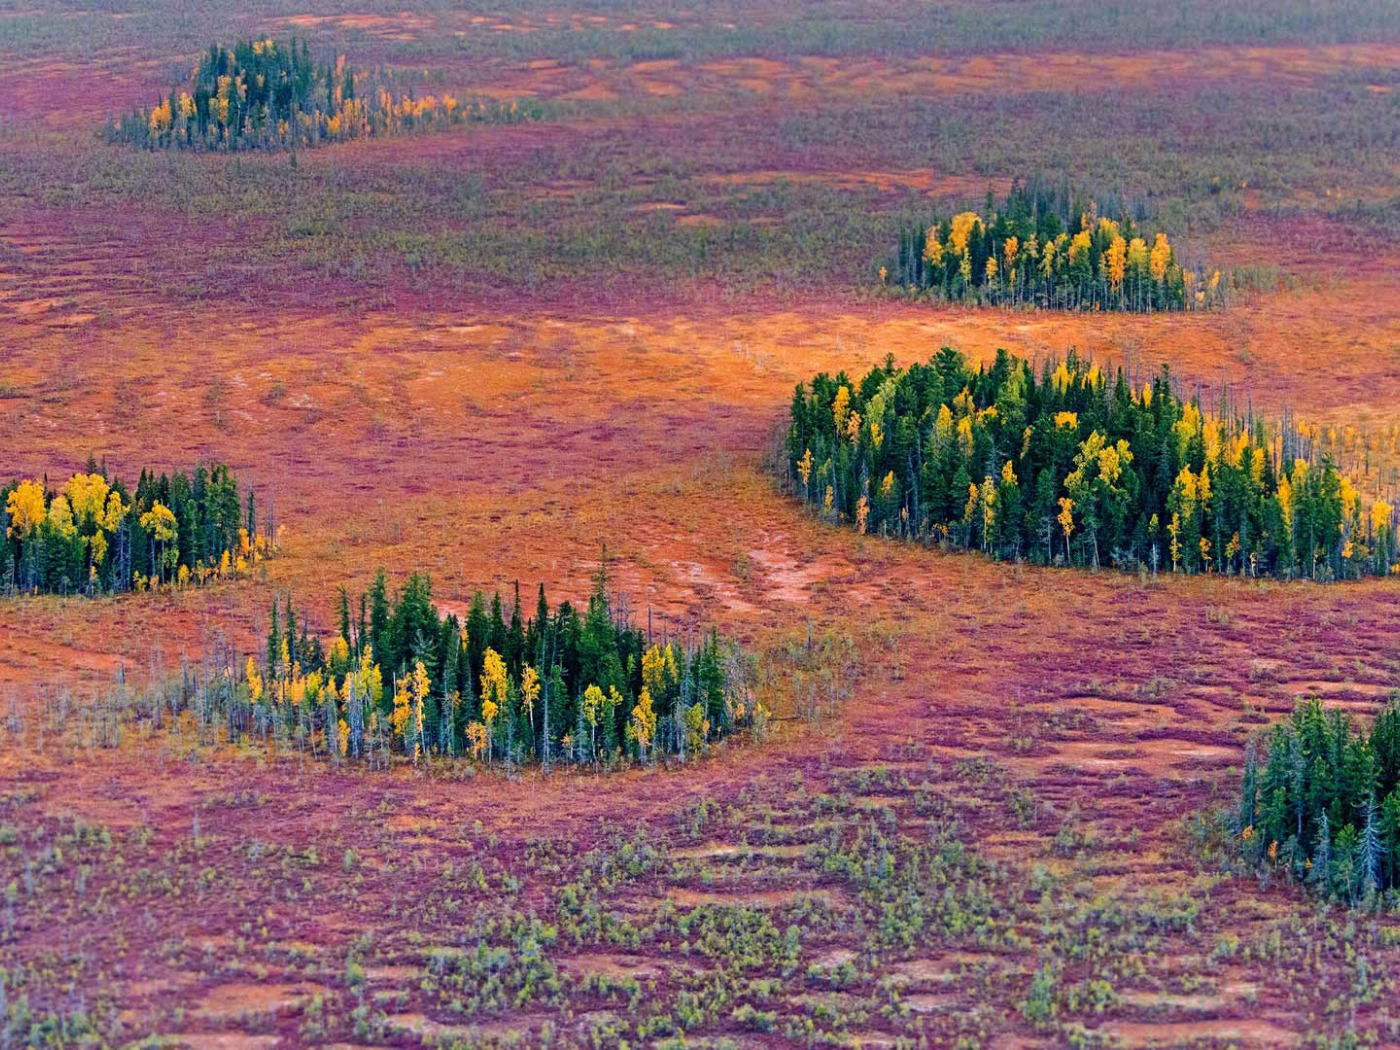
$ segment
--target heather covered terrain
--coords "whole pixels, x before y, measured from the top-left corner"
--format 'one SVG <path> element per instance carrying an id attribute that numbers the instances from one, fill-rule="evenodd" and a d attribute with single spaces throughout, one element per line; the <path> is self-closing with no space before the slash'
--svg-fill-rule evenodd
<path id="1" fill-rule="evenodd" d="M 0 1001 L 9 1045 L 162 1043 L 255 1050 L 304 1045 L 1382 1046 L 1400 1042 L 1394 902 L 1308 883 L 1318 808 L 1295 852 L 1269 856 L 1294 811 L 1267 811 L 1240 837 L 1247 743 L 1268 772 L 1270 726 L 1311 696 L 1369 728 L 1400 681 L 1400 589 L 1369 558 L 1362 571 L 1250 573 L 1244 541 L 1220 572 L 1227 534 L 1174 573 L 1167 535 L 1121 572 L 1072 513 L 1065 566 L 1033 564 L 1024 541 L 938 543 L 897 527 L 863 530 L 804 506 L 785 447 L 797 383 L 925 363 L 954 346 L 973 375 L 1005 349 L 1040 375 L 1073 358 L 1141 387 L 1168 366 L 1178 396 L 1276 421 L 1346 468 L 1372 503 L 1394 491 L 1399 378 L 1400 20 L 1385 5 L 1354 3 L 735 3 L 427 4 L 262 0 L 241 4 L 0 3 L 0 488 L 33 478 L 55 495 L 93 460 L 126 481 L 226 463 L 277 550 L 203 586 L 179 584 L 177 559 L 151 587 L 0 596 Z M 406 719 L 381 761 L 332 762 L 337 725 L 286 700 L 280 731 L 229 733 L 227 708 L 200 708 L 206 682 L 288 681 L 303 629 L 326 663 L 341 632 L 340 600 L 425 574 L 439 630 L 471 620 L 475 593 L 513 598 L 588 609 L 606 550 L 610 621 L 694 655 L 713 629 L 765 717 L 687 739 L 679 671 L 666 685 L 669 742 L 634 735 L 648 643 L 622 645 L 611 740 L 562 762 L 563 731 L 523 719 L 524 669 L 550 666 L 520 649 L 500 688 L 515 728 L 473 756 L 469 725 L 486 720 L 480 680 L 443 748 L 436 666 L 415 737 L 415 641 L 386 634 L 385 717 L 405 671 Z M 1138 208 L 1195 265 L 1223 271 L 1229 295 L 1200 311 L 1070 310 L 889 294 L 877 274 L 909 231 L 986 205 L 1032 173 Z M 108 140 L 111 123 L 179 92 L 211 44 L 303 39 L 318 63 L 338 55 L 415 96 L 520 103 L 530 120 L 456 121 L 296 149 L 149 148 Z M 271 610 L 291 603 L 298 641 L 270 653 Z M 1350 784 L 1335 815 L 1365 806 Z M 218 550 L 241 550 L 231 520 Z"/>

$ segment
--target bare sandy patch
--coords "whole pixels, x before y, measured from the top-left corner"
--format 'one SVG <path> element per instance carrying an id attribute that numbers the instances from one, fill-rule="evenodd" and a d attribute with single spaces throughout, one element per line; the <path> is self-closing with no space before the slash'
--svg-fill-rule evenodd
<path id="1" fill-rule="evenodd" d="M 256 1035 L 239 1032 L 212 1032 L 210 1033 L 182 1033 L 162 1038 L 158 1041 L 171 1043 L 194 1050 L 270 1050 L 281 1042 L 280 1037 L 275 1035 Z"/>
<path id="2" fill-rule="evenodd" d="M 1242 1020 L 1201 1020 L 1166 1022 L 1110 1021 L 1098 1029 L 1115 1037 L 1127 1048 L 1167 1047 L 1207 1040 L 1228 1041 L 1244 1047 L 1287 1047 L 1299 1045 L 1300 1035 L 1263 1019 Z"/>
<path id="3" fill-rule="evenodd" d="M 253 1016 L 268 1016 L 299 1007 L 313 995 L 324 992 L 324 988 L 315 985 L 272 983 L 260 984 L 239 982 L 220 985 L 207 992 L 196 1009 L 196 1016 L 213 1020 L 227 1020 Z"/>
<path id="4" fill-rule="evenodd" d="M 917 959 L 896 963 L 888 967 L 888 976 L 894 983 L 914 986 L 947 984 L 957 981 L 964 970 L 989 966 L 998 963 L 998 957 L 988 953 L 960 952 L 927 959 Z"/>
<path id="5" fill-rule="evenodd" d="M 602 953 L 587 953 L 557 960 L 561 968 L 581 974 L 596 974 L 614 978 L 626 978 L 647 979 L 659 976 L 663 973 L 663 966 L 656 960 L 637 955 Z"/>
<path id="6" fill-rule="evenodd" d="M 689 907 L 709 906 L 775 908 L 781 907 L 803 900 L 820 901 L 830 905 L 837 901 L 838 895 L 830 889 L 816 889 L 733 891 L 699 890 L 683 887 L 671 887 L 666 896 L 678 905 Z"/>

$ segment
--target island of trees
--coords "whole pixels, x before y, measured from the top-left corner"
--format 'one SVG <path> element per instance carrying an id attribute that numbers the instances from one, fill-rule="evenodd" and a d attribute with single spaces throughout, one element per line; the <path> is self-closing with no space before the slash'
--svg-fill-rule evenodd
<path id="1" fill-rule="evenodd" d="M 1166 233 L 1137 223 L 1121 208 L 1113 215 L 1101 214 L 1096 203 L 1047 186 L 1015 184 L 1004 201 L 995 204 L 990 194 L 983 212 L 969 210 L 903 230 L 896 256 L 878 269 L 879 282 L 887 289 L 950 302 L 1092 310 L 1157 311 L 1206 309 L 1219 303 L 1223 294 L 1220 272 L 1182 266 Z"/>
<path id="2" fill-rule="evenodd" d="M 1400 696 L 1394 694 L 1367 732 L 1346 711 L 1326 710 L 1317 698 L 1300 703 L 1290 718 L 1273 729 L 1267 739 L 1262 769 L 1253 746 L 1247 753 L 1237 817 L 1241 845 L 1247 860 L 1312 888 L 1321 895 L 1354 904 L 1373 902 L 1400 889 Z"/>
<path id="3" fill-rule="evenodd" d="M 175 87 L 152 107 L 133 110 L 109 125 L 108 139 L 155 149 L 292 149 L 373 136 L 383 137 L 421 128 L 469 122 L 516 122 L 536 117 L 539 104 L 527 101 L 461 100 L 450 94 L 416 94 L 397 88 L 390 73 L 359 74 L 342 55 L 333 62 L 315 62 L 305 41 L 247 40 L 230 49 L 214 44 L 200 59 L 187 83 Z"/>
<path id="4" fill-rule="evenodd" d="M 241 498 L 237 480 L 228 467 L 218 463 L 168 475 L 143 471 L 133 490 L 91 461 L 85 470 L 70 477 L 59 489 L 51 489 L 46 480 L 23 479 L 0 488 L 0 589 L 5 592 L 106 593 L 204 584 L 210 580 L 245 574 L 274 551 L 274 525 L 270 519 L 260 524 L 253 491 Z"/>
<path id="5" fill-rule="evenodd" d="M 1075 355 L 1043 365 L 1038 375 L 1028 362 L 1002 350 L 990 367 L 971 368 L 959 352 L 945 347 L 928 363 L 899 368 L 891 358 L 859 380 L 822 374 L 795 389 L 786 441 L 786 478 L 796 494 L 824 518 L 869 533 L 899 536 L 1033 562 L 1325 580 L 1397 572 L 1396 515 L 1393 499 L 1376 493 L 1365 499 L 1356 481 L 1338 470 L 1319 431 L 1275 423 L 1224 408 L 1214 412 L 1176 392 L 1167 370 L 1138 385 Z M 1352 434 L 1357 448 L 1369 449 L 1373 436 Z"/>
<path id="6" fill-rule="evenodd" d="M 264 653 L 239 660 L 223 653 L 209 662 L 208 673 L 187 677 L 176 705 L 194 712 L 202 731 L 218 740 L 309 754 L 333 763 L 360 762 L 382 768 L 396 761 L 428 762 L 460 757 L 513 767 L 565 763 L 600 767 L 698 756 L 731 733 L 761 730 L 768 712 L 755 693 L 751 658 L 712 631 L 677 638 L 631 623 L 626 610 L 614 607 L 601 569 L 584 608 L 565 602 L 551 608 L 541 584 L 532 616 L 522 610 L 518 586 L 508 611 L 498 593 L 489 601 L 478 591 L 464 617 L 438 612 L 428 577 L 413 573 L 394 594 L 382 569 L 367 592 L 354 601 L 342 587 L 337 597 L 339 627 L 326 644 L 312 634 L 289 602 L 273 605 Z"/>

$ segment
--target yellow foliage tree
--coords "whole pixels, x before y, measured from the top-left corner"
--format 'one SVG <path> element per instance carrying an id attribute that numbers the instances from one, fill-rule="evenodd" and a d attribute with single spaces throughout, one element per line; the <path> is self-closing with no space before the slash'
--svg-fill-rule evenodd
<path id="1" fill-rule="evenodd" d="M 392 700 L 392 708 L 390 718 L 391 727 L 394 734 L 399 737 L 407 744 L 408 738 L 408 728 L 411 712 L 411 698 L 409 690 L 409 677 L 401 679 L 395 679 L 395 690 Z"/>
<path id="2" fill-rule="evenodd" d="M 1123 238 L 1115 233 L 1113 238 L 1105 255 L 1105 273 L 1112 291 L 1116 294 L 1121 290 L 1126 273 L 1127 253 L 1127 245 Z"/>
<path id="3" fill-rule="evenodd" d="M 77 530 L 70 505 L 65 496 L 59 495 L 54 498 L 49 507 L 48 516 L 49 526 L 63 536 L 68 537 L 75 535 Z"/>
<path id="4" fill-rule="evenodd" d="M 1079 263 L 1088 263 L 1091 246 L 1091 238 L 1088 231 L 1081 231 L 1074 236 L 1069 245 L 1068 260 L 1071 265 Z"/>
<path id="5" fill-rule="evenodd" d="M 644 686 L 631 712 L 627 734 L 636 742 L 641 759 L 646 762 L 656 727 L 656 715 L 652 705 L 651 692 Z"/>
<path id="6" fill-rule="evenodd" d="M 522 669 L 520 677 L 520 698 L 522 707 L 527 723 L 531 728 L 532 734 L 534 724 L 533 719 L 534 707 L 541 694 L 542 687 L 540 677 L 533 667 L 526 664 Z"/>
<path id="7" fill-rule="evenodd" d="M 9 522 L 6 535 L 23 542 L 46 521 L 46 504 L 43 486 L 35 481 L 27 480 L 21 482 L 9 495 L 6 506 Z"/>
<path id="8" fill-rule="evenodd" d="M 596 727 L 606 702 L 603 692 L 596 684 L 591 684 L 585 690 L 582 700 L 584 718 L 589 727 L 590 735 L 590 755 L 596 759 Z"/>
<path id="9" fill-rule="evenodd" d="M 482 716 L 489 737 L 500 711 L 507 704 L 509 693 L 509 681 L 507 669 L 501 656 L 492 648 L 487 647 L 484 655 L 481 686 Z M 488 741 L 488 759 L 490 751 Z"/>
<path id="10" fill-rule="evenodd" d="M 941 266 L 944 258 L 944 249 L 938 237 L 938 229 L 935 225 L 929 227 L 926 233 L 924 250 L 922 254 L 925 261 L 934 266 Z"/>
<path id="11" fill-rule="evenodd" d="M 1057 520 L 1063 532 L 1066 545 L 1066 557 L 1067 561 L 1071 560 L 1070 549 L 1070 540 L 1074 527 L 1073 518 L 1074 500 L 1062 496 L 1058 501 L 1060 509 Z"/>
<path id="12" fill-rule="evenodd" d="M 473 721 L 466 728 L 466 735 L 473 758 L 480 760 L 488 751 L 490 738 L 490 734 L 486 726 L 481 721 Z"/>
<path id="13" fill-rule="evenodd" d="M 429 676 L 423 663 L 420 659 L 415 664 L 410 683 L 412 702 L 412 752 L 415 763 L 419 760 L 424 736 L 424 705 L 430 689 Z"/>
<path id="14" fill-rule="evenodd" d="M 673 646 L 652 645 L 642 654 L 642 680 L 644 688 L 657 695 L 663 694 L 666 688 L 667 676 L 676 677 L 677 667 Z"/>
<path id="15" fill-rule="evenodd" d="M 250 703 L 256 705 L 264 696 L 264 684 L 251 656 L 246 660 L 245 675 L 249 689 L 249 697 Z"/>
<path id="16" fill-rule="evenodd" d="M 105 478 L 98 474 L 79 474 L 72 475 L 63 490 L 79 528 L 103 527 L 106 523 L 108 499 L 110 488 Z"/>
<path id="17" fill-rule="evenodd" d="M 982 221 L 977 213 L 970 211 L 964 211 L 954 216 L 951 221 L 951 227 L 949 237 L 949 246 L 955 256 L 967 256 L 969 240 L 974 231 L 981 227 Z"/>
<path id="18" fill-rule="evenodd" d="M 159 573 L 163 579 L 170 546 L 176 541 L 178 529 L 176 518 L 172 511 L 158 500 L 153 502 L 151 509 L 140 516 L 140 522 L 143 528 L 147 530 L 161 547 L 161 556 L 157 563 Z"/>
<path id="19" fill-rule="evenodd" d="M 838 389 L 833 402 L 833 415 L 837 433 L 845 433 L 847 420 L 850 408 L 851 395 L 849 389 L 843 385 Z"/>
<path id="20" fill-rule="evenodd" d="M 1152 279 L 1159 284 L 1165 281 L 1168 269 L 1172 259 L 1172 249 L 1165 233 L 1157 233 L 1151 253 L 1149 266 Z"/>

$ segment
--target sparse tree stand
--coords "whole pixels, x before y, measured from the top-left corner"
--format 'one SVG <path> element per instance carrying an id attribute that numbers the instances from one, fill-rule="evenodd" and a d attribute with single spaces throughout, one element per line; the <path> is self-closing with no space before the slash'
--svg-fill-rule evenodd
<path id="1" fill-rule="evenodd" d="M 701 754 L 718 741 L 741 732 L 761 732 L 769 714 L 751 695 L 751 658 L 713 632 L 688 640 L 650 637 L 614 611 L 602 573 L 582 613 L 567 601 L 551 609 L 541 587 L 535 616 L 522 615 L 518 595 L 508 618 L 498 594 L 490 603 L 477 592 L 464 621 L 437 613 L 426 576 L 412 574 L 394 595 L 382 570 L 360 604 L 371 612 L 352 623 L 348 593 L 337 592 L 339 632 L 324 645 L 287 598 L 273 603 L 261 662 L 252 657 L 206 668 L 182 687 L 182 703 L 208 720 L 228 724 L 230 740 L 341 764 L 363 760 L 378 768 L 397 760 L 420 765 L 466 757 L 509 772 L 535 762 L 548 771 L 557 756 L 599 770 Z M 229 712 L 246 708 L 252 717 L 241 721 Z"/>

